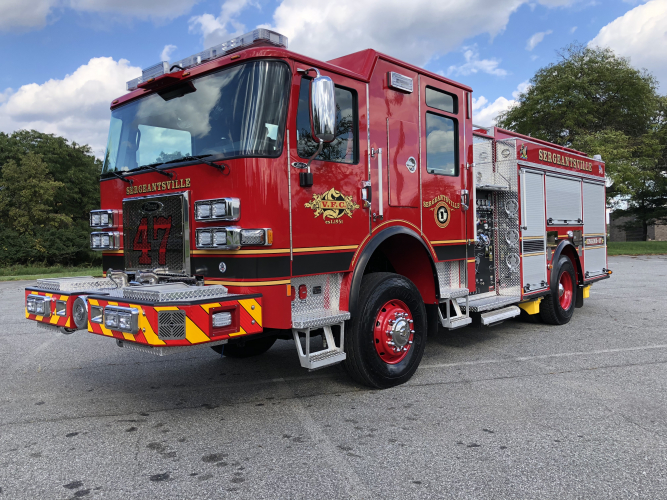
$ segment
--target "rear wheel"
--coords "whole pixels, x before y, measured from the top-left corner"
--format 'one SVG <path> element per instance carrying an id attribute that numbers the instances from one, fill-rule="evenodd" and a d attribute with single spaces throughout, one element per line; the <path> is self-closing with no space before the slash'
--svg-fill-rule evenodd
<path id="1" fill-rule="evenodd" d="M 389 273 L 374 273 L 364 276 L 360 290 L 358 311 L 349 323 L 349 331 L 345 336 L 345 350 L 347 354 L 344 366 L 351 377 L 362 384 L 377 388 L 388 388 L 408 381 L 416 370 L 422 358 L 425 346 L 427 331 L 426 310 L 418 290 L 410 280 L 400 275 Z"/>
<path id="2" fill-rule="evenodd" d="M 216 352 L 230 358 L 243 358 L 255 356 L 262 354 L 269 350 L 275 342 L 277 340 L 275 336 L 268 336 L 255 339 L 249 339 L 242 342 L 214 346 L 210 347 Z"/>
<path id="3" fill-rule="evenodd" d="M 560 325 L 568 323 L 572 317 L 575 309 L 575 297 L 577 284 L 575 271 L 571 261 L 568 257 L 562 256 L 559 260 L 554 275 L 557 281 L 551 285 L 551 293 L 540 303 L 540 317 L 547 323 L 556 325 Z"/>

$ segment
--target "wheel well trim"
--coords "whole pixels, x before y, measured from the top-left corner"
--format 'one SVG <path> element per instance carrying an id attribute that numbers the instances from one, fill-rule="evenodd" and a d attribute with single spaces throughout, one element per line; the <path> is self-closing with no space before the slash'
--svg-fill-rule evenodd
<path id="1" fill-rule="evenodd" d="M 568 240 L 564 240 L 559 243 L 553 254 L 552 261 L 551 259 L 552 265 L 550 280 L 550 289 L 557 290 L 557 270 L 556 265 L 565 248 L 571 247 L 576 260 L 573 264 L 577 279 L 577 286 L 583 282 L 583 271 L 578 253 L 575 246 Z"/>
<path id="2" fill-rule="evenodd" d="M 356 311 L 360 288 L 365 269 L 371 257 L 381 244 L 389 238 L 400 234 L 404 234 L 412 237 L 421 243 L 428 257 L 431 267 L 433 275 L 436 297 L 440 296 L 439 284 L 434 260 L 428 246 L 420 236 L 414 231 L 403 226 L 392 226 L 377 233 L 366 245 L 357 257 L 350 286 L 349 299 L 349 305 L 350 313 L 354 315 Z"/>

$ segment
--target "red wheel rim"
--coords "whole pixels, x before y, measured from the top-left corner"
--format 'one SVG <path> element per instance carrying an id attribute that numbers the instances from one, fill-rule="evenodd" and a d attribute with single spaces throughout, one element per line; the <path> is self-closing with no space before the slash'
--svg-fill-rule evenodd
<path id="1" fill-rule="evenodd" d="M 571 305 L 573 297 L 573 281 L 569 272 L 564 272 L 560 275 L 558 290 L 559 288 L 559 299 L 560 305 L 563 310 L 568 310 Z"/>
<path id="2" fill-rule="evenodd" d="M 402 361 L 406 357 L 412 346 L 414 336 L 413 321 L 412 315 L 408 307 L 401 300 L 390 300 L 381 307 L 376 318 L 374 330 L 374 342 L 375 348 L 379 356 L 385 363 L 392 364 L 396 364 Z"/>

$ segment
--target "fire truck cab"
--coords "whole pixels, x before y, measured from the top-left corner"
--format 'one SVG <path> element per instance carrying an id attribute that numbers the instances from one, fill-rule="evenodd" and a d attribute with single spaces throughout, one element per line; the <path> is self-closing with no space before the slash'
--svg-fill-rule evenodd
<path id="1" fill-rule="evenodd" d="M 300 365 L 311 370 L 342 362 L 354 380 L 375 387 L 389 387 L 409 380 L 419 365 L 429 332 L 466 326 L 475 320 L 482 325 L 492 325 L 521 314 L 539 314 L 546 323 L 566 324 L 587 296 L 591 283 L 610 277 L 606 259 L 605 163 L 583 153 L 501 129 L 473 127 L 471 88 L 369 49 L 324 63 L 289 51 L 286 37 L 262 28 L 174 63 L 159 63 L 128 84 L 128 93 L 112 101 L 109 139 L 101 179 L 101 209 L 91 212 L 91 248 L 101 252 L 106 276 L 38 280 L 37 286 L 26 288 L 26 318 L 68 334 L 80 329 L 115 339 L 118 346 L 163 355 L 206 345 L 226 356 L 241 357 L 265 353 L 278 338 L 294 340 Z"/>

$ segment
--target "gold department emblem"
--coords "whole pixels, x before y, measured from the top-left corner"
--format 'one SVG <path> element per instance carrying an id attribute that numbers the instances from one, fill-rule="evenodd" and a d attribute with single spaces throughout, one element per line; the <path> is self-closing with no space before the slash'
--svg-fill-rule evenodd
<path id="1" fill-rule="evenodd" d="M 354 202 L 352 196 L 346 196 L 332 187 L 330 190 L 322 194 L 313 194 L 313 198 L 309 202 L 305 203 L 305 207 L 310 208 L 314 211 L 315 219 L 321 215 L 325 223 L 342 223 L 343 221 L 339 219 L 344 215 L 353 216 L 353 211 L 359 208 L 359 205 Z"/>

